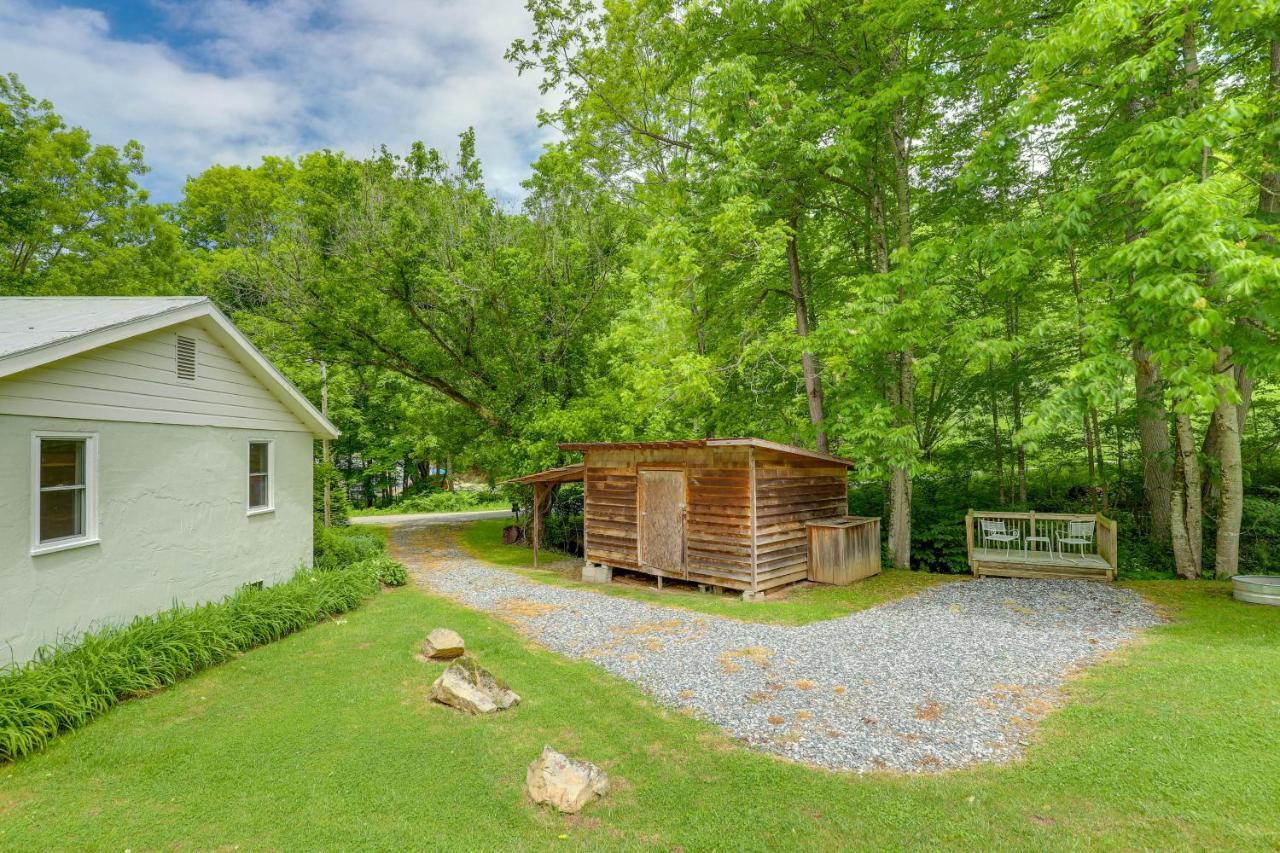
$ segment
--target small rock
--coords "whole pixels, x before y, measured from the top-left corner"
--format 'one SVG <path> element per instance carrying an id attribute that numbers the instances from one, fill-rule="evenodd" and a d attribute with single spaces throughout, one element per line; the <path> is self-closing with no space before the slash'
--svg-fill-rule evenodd
<path id="1" fill-rule="evenodd" d="M 608 777 L 599 767 L 588 762 L 573 760 L 546 745 L 538 758 L 529 765 L 526 777 L 526 788 L 534 803 L 548 803 L 560 811 L 571 814 L 579 811 L 595 798 L 607 794 L 609 787 Z"/>
<path id="2" fill-rule="evenodd" d="M 465 651 L 465 644 L 460 635 L 451 629 L 443 628 L 436 628 L 430 632 L 423 646 L 423 655 L 429 658 L 440 659 L 451 659 L 463 655 Z"/>
<path id="3" fill-rule="evenodd" d="M 520 697 L 508 688 L 506 684 L 479 665 L 470 656 L 464 656 L 453 663 L 432 685 L 431 696 L 433 700 L 471 714 L 485 714 L 507 709 L 520 702 Z"/>

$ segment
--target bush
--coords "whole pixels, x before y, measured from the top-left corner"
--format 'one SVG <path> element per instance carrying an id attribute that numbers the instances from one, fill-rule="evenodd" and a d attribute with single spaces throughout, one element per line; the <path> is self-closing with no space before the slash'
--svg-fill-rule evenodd
<path id="1" fill-rule="evenodd" d="M 383 585 L 391 587 L 397 587 L 404 586 L 408 580 L 407 572 L 404 566 L 387 555 L 383 554 L 378 556 L 366 559 L 352 565 L 351 570 L 363 570 Z"/>
<path id="2" fill-rule="evenodd" d="M 313 546 L 313 567 L 321 571 L 331 571 L 381 555 L 386 550 L 382 532 L 374 528 L 357 526 L 326 528 L 322 526 L 317 526 L 314 533 Z"/>
<path id="3" fill-rule="evenodd" d="M 1274 489 L 1261 489 L 1262 495 L 1245 497 L 1241 530 L 1239 571 L 1246 574 L 1274 573 L 1280 565 L 1280 503 Z"/>
<path id="4" fill-rule="evenodd" d="M 59 733 L 79 728 L 120 701 L 148 694 L 254 647 L 271 642 L 329 616 L 352 610 L 377 590 L 374 574 L 365 563 L 333 572 L 301 571 L 286 583 L 262 589 L 247 586 L 221 602 L 192 607 L 179 606 L 152 616 L 137 617 L 129 626 L 104 629 L 84 636 L 76 644 L 42 648 L 32 662 L 0 671 L 0 761 L 10 760 L 43 748 Z"/>
<path id="5" fill-rule="evenodd" d="M 417 495 L 406 499 L 395 506 L 396 511 L 404 513 L 459 512 L 504 503 L 503 497 L 497 492 L 493 490 L 474 491 L 457 490 L 453 491 L 439 491 L 423 495 Z"/>

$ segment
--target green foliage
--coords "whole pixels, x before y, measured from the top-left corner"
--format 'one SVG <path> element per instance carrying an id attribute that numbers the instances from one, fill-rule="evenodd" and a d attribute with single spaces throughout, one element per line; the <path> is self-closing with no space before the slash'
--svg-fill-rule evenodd
<path id="1" fill-rule="evenodd" d="M 1241 545 L 1240 568 L 1242 574 L 1280 574 L 1280 490 L 1270 489 L 1267 496 L 1246 496 L 1244 503 L 1244 513 L 1241 530 Z"/>
<path id="2" fill-rule="evenodd" d="M 70 645 L 41 648 L 35 661 L 0 672 L 0 761 L 10 760 L 44 748 L 57 734 L 78 728 L 122 701 L 147 695 L 264 643 L 272 642 L 325 618 L 354 609 L 376 590 L 375 576 L 366 562 L 333 572 L 303 571 L 286 583 L 262 589 L 246 587 L 221 602 L 195 607 L 179 606 L 152 616 L 139 617 L 127 626 L 91 632 Z"/>
<path id="3" fill-rule="evenodd" d="M 408 581 L 406 568 L 386 554 L 366 558 L 350 565 L 349 570 L 354 571 L 363 571 L 369 574 L 384 586 L 393 587 L 398 587 L 406 585 Z"/>
<path id="4" fill-rule="evenodd" d="M 482 508 L 509 507 L 510 503 L 497 491 L 489 490 L 456 489 L 452 491 L 433 491 L 428 494 L 414 495 L 394 505 L 389 511 L 407 513 L 457 512 Z"/>
<path id="5" fill-rule="evenodd" d="M 135 180 L 145 171 L 140 144 L 130 141 L 122 148 L 93 144 L 86 129 L 67 126 L 50 103 L 31 97 L 14 74 L 0 75 L 0 295 L 143 295 L 186 292 L 185 274 L 189 268 L 178 228 L 149 202 Z"/>
<path id="6" fill-rule="evenodd" d="M 322 526 L 324 518 L 324 486 L 327 481 L 330 488 L 330 525 L 338 527 L 348 524 L 351 507 L 347 494 L 346 481 L 335 466 L 317 462 L 313 469 L 313 511 L 315 523 Z"/>
<path id="7" fill-rule="evenodd" d="M 314 532 L 313 545 L 313 565 L 316 570 L 324 572 L 342 569 L 349 565 L 380 556 L 385 553 L 385 539 L 383 533 L 376 528 L 357 525 L 327 528 L 317 525 Z"/>

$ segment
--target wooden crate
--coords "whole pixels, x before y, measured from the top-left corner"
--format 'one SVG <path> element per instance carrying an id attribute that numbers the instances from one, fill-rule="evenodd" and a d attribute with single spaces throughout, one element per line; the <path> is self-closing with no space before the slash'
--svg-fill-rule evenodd
<path id="1" fill-rule="evenodd" d="M 874 517 L 846 516 L 806 522 L 808 545 L 808 579 L 816 582 L 844 585 L 878 574 L 881 567 L 880 519 Z"/>

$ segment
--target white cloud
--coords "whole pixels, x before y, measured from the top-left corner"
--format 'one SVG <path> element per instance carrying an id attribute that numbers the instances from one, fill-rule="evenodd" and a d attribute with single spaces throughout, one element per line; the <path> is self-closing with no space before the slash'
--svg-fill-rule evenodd
<path id="1" fill-rule="evenodd" d="M 69 6 L 38 9 L 32 0 L 0 0 L 0 71 L 16 71 L 32 94 L 51 100 L 68 121 L 89 128 L 96 140 L 120 144 L 133 137 L 144 145 L 153 173 L 145 181 L 162 198 L 176 198 L 182 179 L 216 162 L 253 164 L 264 154 L 293 154 L 328 147 L 362 157 L 382 143 L 400 152 L 419 139 L 452 155 L 458 133 L 473 125 L 490 187 L 506 198 L 516 197 L 532 157 L 554 132 L 536 127 L 536 112 L 545 102 L 534 77 L 519 77 L 502 56 L 513 38 L 526 34 L 530 23 L 520 0 L 299 0 L 220 0 L 160 7 L 187 41 L 180 52 L 158 40 L 127 40 L 112 33 L 106 16 L 94 10 Z"/>

